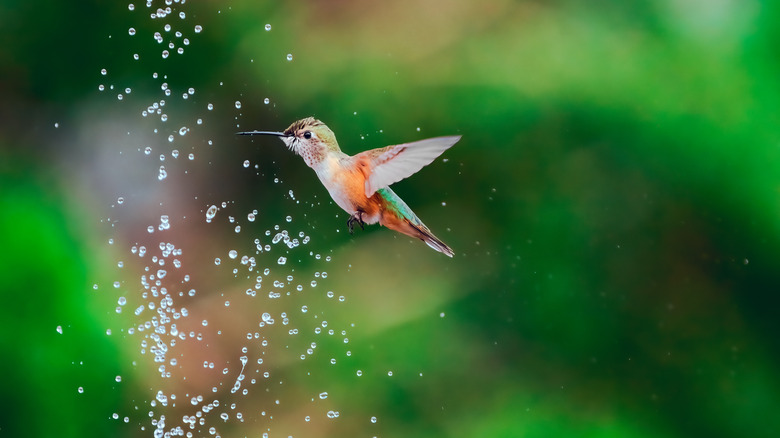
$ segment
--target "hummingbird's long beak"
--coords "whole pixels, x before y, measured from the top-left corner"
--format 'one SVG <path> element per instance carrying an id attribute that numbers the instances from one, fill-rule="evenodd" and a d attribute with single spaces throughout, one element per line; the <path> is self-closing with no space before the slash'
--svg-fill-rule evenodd
<path id="1" fill-rule="evenodd" d="M 236 135 L 267 135 L 281 137 L 287 137 L 291 136 L 282 132 L 264 131 L 248 131 L 244 132 L 237 132 Z"/>

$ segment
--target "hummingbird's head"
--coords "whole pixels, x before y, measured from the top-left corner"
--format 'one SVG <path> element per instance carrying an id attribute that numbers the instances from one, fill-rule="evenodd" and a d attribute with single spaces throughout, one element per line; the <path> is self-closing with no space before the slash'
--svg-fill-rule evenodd
<path id="1" fill-rule="evenodd" d="M 312 117 L 308 117 L 297 121 L 290 125 L 284 132 L 262 131 L 254 131 L 238 132 L 237 135 L 268 135 L 280 137 L 287 147 L 303 158 L 307 165 L 311 167 L 323 160 L 329 152 L 336 152 L 341 151 L 339 147 L 334 134 L 324 123 Z"/>
<path id="2" fill-rule="evenodd" d="M 289 148 L 302 157 L 310 167 L 324 159 L 327 153 L 331 152 L 340 151 L 340 149 L 334 134 L 324 123 L 312 117 L 307 117 L 291 124 L 284 132 L 282 139 Z"/>

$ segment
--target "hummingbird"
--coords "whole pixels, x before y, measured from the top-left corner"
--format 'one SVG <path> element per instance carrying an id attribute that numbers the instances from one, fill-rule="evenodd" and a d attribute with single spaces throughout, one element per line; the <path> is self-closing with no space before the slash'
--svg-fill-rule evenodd
<path id="1" fill-rule="evenodd" d="M 369 150 L 350 156 L 341 151 L 334 132 L 325 124 L 311 116 L 294 122 L 282 132 L 264 131 L 237 132 L 237 135 L 267 135 L 279 137 L 290 150 L 301 156 L 307 165 L 312 168 L 337 205 L 350 214 L 347 225 L 351 235 L 356 223 L 363 229 L 364 224 L 379 224 L 391 229 L 421 240 L 433 249 L 451 257 L 455 254 L 451 248 L 435 236 L 398 195 L 390 189 L 390 185 L 414 174 L 460 140 L 461 136 L 449 136 L 432 138 Z"/>

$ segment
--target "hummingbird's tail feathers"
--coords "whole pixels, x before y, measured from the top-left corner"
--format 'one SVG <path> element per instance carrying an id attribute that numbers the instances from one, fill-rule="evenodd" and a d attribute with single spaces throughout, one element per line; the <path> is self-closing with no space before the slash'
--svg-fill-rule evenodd
<path id="1" fill-rule="evenodd" d="M 379 223 L 388 228 L 421 240 L 433 249 L 453 258 L 454 253 L 452 249 L 434 235 L 404 202 L 404 201 L 389 188 L 384 188 L 377 191 L 382 201 L 382 209 Z"/>
<path id="2" fill-rule="evenodd" d="M 433 249 L 450 257 L 454 257 L 454 252 L 451 248 L 438 238 L 423 224 L 417 225 L 408 222 L 411 227 L 415 229 L 418 233 L 417 237 Z"/>

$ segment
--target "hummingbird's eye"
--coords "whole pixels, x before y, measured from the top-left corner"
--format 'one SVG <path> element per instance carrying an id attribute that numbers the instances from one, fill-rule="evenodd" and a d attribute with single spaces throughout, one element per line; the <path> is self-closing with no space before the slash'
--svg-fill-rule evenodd
<path id="1" fill-rule="evenodd" d="M 303 135 L 304 138 L 306 139 L 310 139 L 312 137 L 312 133 L 309 131 L 305 131 Z"/>

